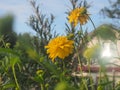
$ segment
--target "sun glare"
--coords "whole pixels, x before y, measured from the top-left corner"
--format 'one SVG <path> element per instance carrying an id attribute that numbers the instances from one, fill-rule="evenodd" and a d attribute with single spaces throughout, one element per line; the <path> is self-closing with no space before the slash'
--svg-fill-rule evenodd
<path id="1" fill-rule="evenodd" d="M 104 43 L 104 48 L 102 49 L 104 49 L 102 53 L 102 57 L 110 57 L 111 56 L 110 47 L 110 43 L 106 43 L 105 45 Z"/>

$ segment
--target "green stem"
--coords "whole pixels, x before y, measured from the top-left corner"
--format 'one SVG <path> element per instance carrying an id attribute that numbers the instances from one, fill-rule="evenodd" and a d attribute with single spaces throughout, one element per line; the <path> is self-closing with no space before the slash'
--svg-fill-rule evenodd
<path id="1" fill-rule="evenodd" d="M 62 61 L 62 69 L 64 72 L 65 68 L 65 64 L 63 59 Z"/>
<path id="2" fill-rule="evenodd" d="M 83 30 L 82 27 L 81 23 L 80 25 L 80 29 Z"/>
<path id="3" fill-rule="evenodd" d="M 42 83 L 41 86 L 41 90 L 44 90 L 44 87 Z"/>
<path id="4" fill-rule="evenodd" d="M 96 30 L 96 28 L 91 18 L 88 16 L 93 25 L 95 30 Z M 93 46 L 94 44 L 92 40 L 91 39 L 90 41 Z M 82 31 L 82 25 L 80 23 L 80 28 Z"/>
<path id="5" fill-rule="evenodd" d="M 65 64 L 63 59 L 62 62 L 62 72 L 61 81 L 64 81 L 65 69 Z"/>
<path id="6" fill-rule="evenodd" d="M 95 31 L 97 30 L 94 23 L 90 17 L 88 16 L 95 30 L 94 29 L 94 33 L 97 33 Z M 99 44 L 100 43 L 100 39 L 99 36 L 97 36 L 98 40 Z"/>
<path id="7" fill-rule="evenodd" d="M 88 60 L 88 67 L 90 78 L 90 85 L 92 89 L 93 90 L 94 90 L 92 77 L 90 69 L 90 60 Z"/>
<path id="8" fill-rule="evenodd" d="M 102 72 L 101 68 L 102 69 L 100 64 L 99 73 L 99 78 L 97 79 L 99 79 L 98 83 L 101 83 L 101 70 Z"/>
<path id="9" fill-rule="evenodd" d="M 1 39 L 2 42 L 5 48 L 6 48 L 6 47 L 5 43 L 3 39 Z"/>
<path id="10" fill-rule="evenodd" d="M 94 23 L 90 17 L 89 16 L 88 14 L 88 16 L 95 30 L 96 30 L 95 24 Z"/>
<path id="11" fill-rule="evenodd" d="M 20 90 L 20 89 L 16 76 L 15 69 L 13 65 L 12 68 L 12 69 L 15 81 L 17 88 Z"/>
<path id="12" fill-rule="evenodd" d="M 85 76 L 83 76 L 82 67 L 80 63 L 80 59 L 79 54 L 77 49 L 75 48 L 77 53 L 78 59 L 78 60 L 80 67 L 79 66 L 80 70 L 80 73 L 82 77 L 82 81 L 85 86 L 86 90 L 88 90 L 87 83 L 85 82 L 83 77 Z"/>
<path id="13" fill-rule="evenodd" d="M 120 57 L 119 50 L 117 46 L 117 41 L 115 44 L 117 53 L 118 55 L 118 57 Z"/>

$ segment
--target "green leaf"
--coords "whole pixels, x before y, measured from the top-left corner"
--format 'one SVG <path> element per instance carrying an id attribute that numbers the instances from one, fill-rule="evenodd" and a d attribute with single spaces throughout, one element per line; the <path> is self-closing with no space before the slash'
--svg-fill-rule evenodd
<path id="1" fill-rule="evenodd" d="M 16 86 L 15 83 L 9 82 L 11 83 L 8 83 L 4 85 L 3 86 L 2 90 L 11 89 L 9 88 L 14 88 Z"/>
<path id="2" fill-rule="evenodd" d="M 118 30 L 115 30 L 112 26 L 105 24 L 106 25 L 102 25 L 96 29 L 95 34 L 100 37 L 104 40 L 109 40 L 113 41 L 117 39 L 116 37 L 116 33 L 114 33 Z"/>
<path id="3" fill-rule="evenodd" d="M 14 50 L 9 48 L 0 48 L 0 52 L 3 53 L 7 53 L 12 54 L 18 56 L 20 55 Z"/>
<path id="4" fill-rule="evenodd" d="M 20 63 L 20 61 L 19 57 L 15 56 L 12 56 L 10 59 L 10 65 L 13 66 L 18 63 Z"/>
<path id="5" fill-rule="evenodd" d="M 58 68 L 54 63 L 50 62 L 49 62 L 43 61 L 45 62 L 42 62 L 45 68 L 51 73 L 59 77 L 60 77 L 61 71 L 60 73 L 60 69 L 59 71 Z"/>
<path id="6" fill-rule="evenodd" d="M 35 81 L 39 83 L 43 83 L 44 81 L 42 76 L 38 76 L 37 74 L 34 78 Z"/>
<path id="7" fill-rule="evenodd" d="M 108 81 L 103 83 L 97 84 L 100 85 L 105 86 L 109 84 L 113 83 L 113 81 Z"/>

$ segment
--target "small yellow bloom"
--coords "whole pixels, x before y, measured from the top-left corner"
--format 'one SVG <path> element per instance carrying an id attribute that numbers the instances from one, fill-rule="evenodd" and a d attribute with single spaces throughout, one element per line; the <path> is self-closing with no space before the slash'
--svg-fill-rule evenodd
<path id="1" fill-rule="evenodd" d="M 44 71 L 42 70 L 37 70 L 36 73 L 38 75 L 43 74 Z"/>
<path id="2" fill-rule="evenodd" d="M 58 57 L 62 59 L 63 59 L 68 56 L 68 55 L 72 53 L 74 46 L 73 48 L 73 43 L 75 43 L 71 40 L 67 40 L 69 39 L 65 36 L 61 36 L 57 37 L 53 39 L 49 42 L 47 46 L 44 47 L 47 48 L 47 54 L 49 54 L 49 56 L 52 60 L 53 62 L 55 58 Z"/>
<path id="3" fill-rule="evenodd" d="M 68 17 L 70 23 L 74 23 L 73 24 L 75 27 L 80 21 L 81 26 L 82 25 L 84 24 L 88 22 L 87 21 L 89 18 L 88 13 L 87 15 L 87 11 L 85 7 L 80 7 L 78 8 L 77 8 L 71 11 Z"/>
<path id="4" fill-rule="evenodd" d="M 98 45 L 95 45 L 90 48 L 88 48 L 84 51 L 83 56 L 88 59 L 94 58 L 99 56 L 100 52 L 100 45 L 96 44 Z"/>
<path id="5" fill-rule="evenodd" d="M 9 48 L 10 48 L 11 44 L 10 43 L 6 43 L 6 47 Z"/>

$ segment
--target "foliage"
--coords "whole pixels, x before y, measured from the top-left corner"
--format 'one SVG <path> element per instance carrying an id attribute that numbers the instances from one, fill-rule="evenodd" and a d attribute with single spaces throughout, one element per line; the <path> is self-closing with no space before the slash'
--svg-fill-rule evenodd
<path id="1" fill-rule="evenodd" d="M 40 13 L 39 10 L 39 6 L 37 6 L 35 1 L 33 0 L 34 1 L 30 1 L 32 7 L 33 7 L 35 14 L 36 15 L 31 15 L 29 19 L 28 25 L 35 31 L 37 35 L 34 37 L 34 42 L 35 48 L 38 53 L 43 53 L 44 52 L 45 54 L 45 51 L 44 47 L 48 42 L 50 39 L 57 36 L 56 32 L 53 32 L 54 27 L 53 22 L 54 24 L 54 17 L 51 13 L 50 17 L 46 17 L 46 15 Z"/>
<path id="2" fill-rule="evenodd" d="M 0 36 L 4 41 L 6 43 L 10 43 L 10 45 L 11 43 L 10 48 L 13 48 L 15 44 L 17 39 L 17 35 L 16 34 L 13 30 L 13 22 L 14 20 L 12 15 L 6 15 L 8 16 L 1 17 L 0 20 Z M 0 39 L 0 45 L 1 47 L 4 46 L 2 41 Z"/>
<path id="3" fill-rule="evenodd" d="M 113 1 L 109 0 L 110 6 L 111 7 L 106 7 L 102 9 L 103 14 L 104 14 L 110 18 L 112 18 L 115 19 L 113 18 L 120 19 L 120 1 L 118 0 Z"/>
<path id="4" fill-rule="evenodd" d="M 95 36 L 96 35 L 104 40 L 109 40 L 113 41 L 117 39 L 116 34 L 116 30 L 111 26 L 113 25 L 109 26 L 111 25 L 103 25 L 99 27 L 98 27 L 95 32 Z"/>
<path id="5" fill-rule="evenodd" d="M 112 22 L 113 26 L 115 25 L 115 27 L 120 28 L 119 25 L 119 21 L 118 21 L 120 18 L 120 0 L 108 0 L 110 5 L 108 6 L 110 7 L 105 7 L 102 9 L 101 10 L 102 14 L 108 17 L 109 18 L 114 20 L 114 22 Z"/>

